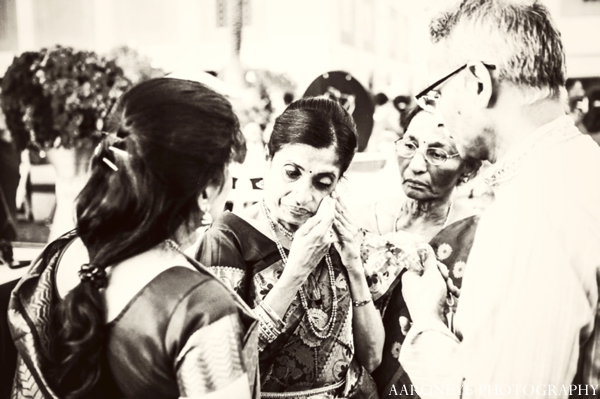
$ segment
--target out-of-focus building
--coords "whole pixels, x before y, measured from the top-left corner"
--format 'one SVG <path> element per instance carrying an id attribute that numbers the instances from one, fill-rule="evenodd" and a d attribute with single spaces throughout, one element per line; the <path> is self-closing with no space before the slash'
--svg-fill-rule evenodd
<path id="1" fill-rule="evenodd" d="M 400 91 L 409 87 L 409 46 L 410 40 L 409 17 L 398 0 L 248 0 L 245 11 L 243 44 L 241 56 L 243 63 L 249 67 L 269 69 L 287 73 L 297 82 L 300 90 L 304 89 L 319 75 L 327 71 L 340 70 L 351 72 L 364 86 L 379 89 L 396 86 Z M 217 15 L 217 23 L 212 23 L 209 18 L 202 24 L 203 34 L 198 44 L 202 54 L 208 55 L 204 61 L 209 69 L 218 70 L 227 60 L 228 54 L 221 51 L 227 43 L 228 27 L 227 0 L 200 0 L 207 12 L 206 16 Z"/>
<path id="2" fill-rule="evenodd" d="M 399 93 L 410 90 L 411 16 L 401 0 L 244 0 L 244 22 L 241 60 L 246 67 L 265 69 L 286 73 L 298 83 L 299 90 L 303 90 L 319 74 L 332 70 L 350 71 L 364 85 L 378 91 L 391 87 Z M 24 51 L 59 44 L 106 53 L 118 46 L 127 45 L 152 58 L 157 65 L 168 71 L 191 70 L 222 70 L 229 58 L 229 23 L 228 0 L 0 0 L 0 71 L 5 70 L 15 55 Z"/>
<path id="3" fill-rule="evenodd" d="M 424 49 L 428 46 L 427 29 L 429 16 L 454 0 L 244 0 L 244 20 L 241 59 L 244 66 L 288 73 L 301 92 L 318 74 L 333 70 L 349 71 L 364 85 L 375 91 L 385 91 L 391 95 L 413 93 L 427 82 Z M 106 53 L 118 46 L 127 45 L 150 57 L 157 65 L 168 71 L 191 70 L 222 70 L 229 59 L 230 14 L 227 3 L 233 0 L 0 0 L 0 75 L 10 63 L 13 56 L 24 51 L 59 44 Z M 570 77 L 584 78 L 600 76 L 600 40 L 594 40 L 595 27 L 600 26 L 600 0 L 542 0 L 552 11 L 564 37 Z"/>
<path id="4" fill-rule="evenodd" d="M 600 42 L 595 35 L 600 24 L 600 0 L 545 0 L 553 15 L 557 15 L 557 23 L 562 33 L 567 59 L 568 74 L 569 78 L 583 78 L 600 77 Z"/>

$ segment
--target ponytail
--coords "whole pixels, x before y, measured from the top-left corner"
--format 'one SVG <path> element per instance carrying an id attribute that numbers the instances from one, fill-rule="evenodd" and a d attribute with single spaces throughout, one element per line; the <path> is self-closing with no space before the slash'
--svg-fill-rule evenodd
<path id="1" fill-rule="evenodd" d="M 55 390 L 59 397 L 63 397 L 67 399 L 86 398 L 91 397 L 90 392 L 100 379 L 101 375 L 101 362 L 106 346 L 106 328 L 104 316 L 104 309 L 102 293 L 91 281 L 81 281 L 65 298 L 57 309 L 56 322 L 59 323 L 54 340 L 53 353 L 59 360 L 55 380 Z"/>
<path id="2" fill-rule="evenodd" d="M 92 158 L 90 179 L 79 195 L 77 202 L 77 233 L 89 252 L 90 265 L 82 265 L 80 275 L 81 281 L 58 306 L 55 314 L 51 355 L 55 368 L 54 389 L 59 396 L 71 399 L 92 397 L 96 386 L 102 377 L 102 367 L 107 337 L 103 289 L 106 285 L 106 268 L 148 250 L 174 235 L 180 227 L 195 228 L 202 217 L 197 200 L 208 184 L 222 183 L 224 167 L 234 158 L 245 153 L 245 143 L 231 105 L 224 97 L 196 82 L 163 78 L 146 81 L 134 87 L 121 98 L 116 109 L 113 129 L 117 134 L 107 136 L 98 146 Z"/>

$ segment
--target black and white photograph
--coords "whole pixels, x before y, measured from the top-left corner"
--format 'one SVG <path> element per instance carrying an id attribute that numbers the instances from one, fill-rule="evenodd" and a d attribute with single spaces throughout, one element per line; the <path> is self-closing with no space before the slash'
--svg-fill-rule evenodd
<path id="1" fill-rule="evenodd" d="M 600 0 L 0 0 L 0 399 L 494 399 L 600 399 Z"/>

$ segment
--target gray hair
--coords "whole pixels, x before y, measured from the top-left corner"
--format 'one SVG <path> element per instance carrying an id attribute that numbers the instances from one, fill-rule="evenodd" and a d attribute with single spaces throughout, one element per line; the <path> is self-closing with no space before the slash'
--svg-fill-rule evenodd
<path id="1" fill-rule="evenodd" d="M 462 0 L 460 3 L 433 19 L 430 25 L 430 36 L 434 43 L 455 41 L 459 43 L 451 48 L 454 55 L 462 58 L 461 62 L 480 61 L 496 64 L 500 80 L 511 83 L 525 94 L 526 102 L 530 103 L 543 98 L 561 99 L 565 94 L 566 68 L 565 57 L 560 33 L 554 23 L 547 8 L 536 0 L 525 1 L 507 0 Z"/>

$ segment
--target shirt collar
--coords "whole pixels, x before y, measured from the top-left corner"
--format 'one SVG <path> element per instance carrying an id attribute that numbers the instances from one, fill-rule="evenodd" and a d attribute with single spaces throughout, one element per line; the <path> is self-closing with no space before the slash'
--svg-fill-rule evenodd
<path id="1" fill-rule="evenodd" d="M 521 164 L 534 149 L 542 145 L 546 145 L 560 142 L 580 134 L 571 117 L 567 115 L 563 115 L 540 127 L 533 132 L 517 144 L 501 159 L 494 164 L 484 175 L 484 181 L 490 186 L 495 187 L 507 182 L 517 175 Z"/>

